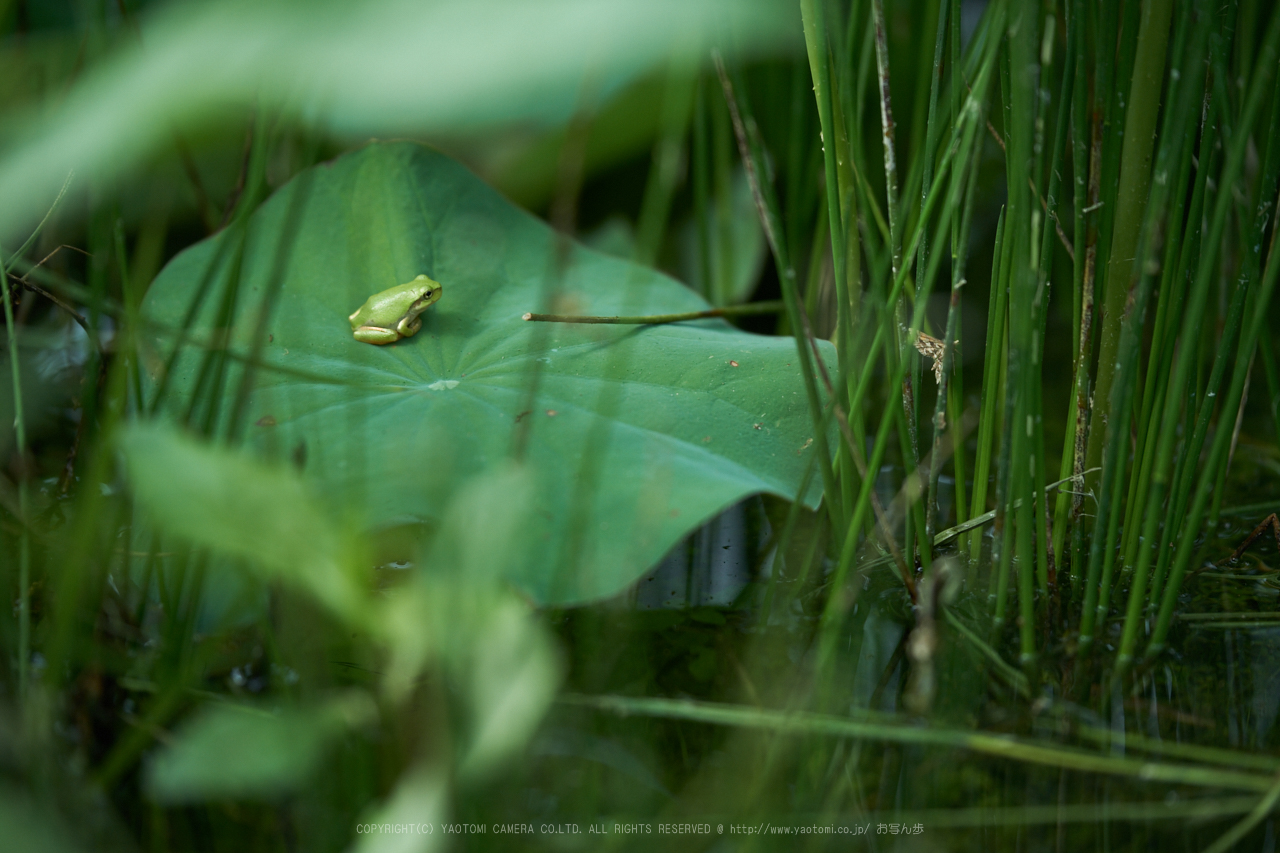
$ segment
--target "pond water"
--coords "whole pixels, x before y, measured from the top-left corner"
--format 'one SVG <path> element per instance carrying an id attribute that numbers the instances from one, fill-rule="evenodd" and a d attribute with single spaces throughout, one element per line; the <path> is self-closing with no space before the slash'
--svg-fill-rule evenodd
<path id="1" fill-rule="evenodd" d="M 531 849 L 848 850 L 1204 850 L 1261 803 L 1280 770 L 1276 747 L 1280 732 L 1280 555 L 1268 531 L 1235 566 L 1209 567 L 1187 579 L 1168 652 L 1116 680 L 1111 669 L 1126 587 L 1118 585 L 1107 634 L 1086 659 L 1075 656 L 1075 622 L 1060 617 L 1029 681 L 1019 669 L 1017 625 L 991 629 L 986 567 L 958 565 L 955 598 L 936 621 L 937 647 L 924 661 L 908 649 L 920 619 L 890 566 L 869 571 L 839 630 L 832 660 L 818 664 L 825 571 L 818 560 L 807 576 L 770 549 L 786 505 L 760 497 L 731 508 L 690 537 L 629 593 L 607 602 L 547 614 L 570 656 L 567 692 L 534 745 L 528 768 L 459 817 L 489 829 L 466 846 Z M 1258 506 L 1228 507 L 1206 550 L 1209 561 L 1228 556 L 1262 516 Z M 1275 850 L 1275 819 L 1263 816 L 1240 838 L 1238 849 Z M 820 729 L 824 714 L 880 726 L 887 735 L 855 736 Z M 507 822 L 530 822 L 533 830 L 519 840 L 493 831 Z M 816 525 L 806 516 L 791 547 L 799 552 Z M 919 706 L 921 669 L 933 685 L 927 711 Z M 1068 591 L 1058 609 L 1073 612 Z M 679 700 L 658 707 L 652 697 Z"/>

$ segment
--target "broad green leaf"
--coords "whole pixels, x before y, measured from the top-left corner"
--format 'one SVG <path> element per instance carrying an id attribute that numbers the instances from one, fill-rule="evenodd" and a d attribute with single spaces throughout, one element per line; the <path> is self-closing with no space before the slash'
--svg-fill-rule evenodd
<path id="1" fill-rule="evenodd" d="M 232 107 L 252 107 L 281 112 L 357 138 L 371 134 L 472 131 L 499 123 L 565 121 L 585 95 L 604 97 L 677 52 L 703 58 L 708 41 L 728 35 L 728 43 L 745 49 L 774 45 L 796 33 L 794 10 L 774 2 L 734 0 L 458 0 L 449 3 L 414 0 L 219 0 L 205 3 L 176 3 L 144 20 L 142 32 L 85 76 L 48 114 L 25 116 L 11 123 L 30 130 L 0 161 L 0 241 L 45 208 L 69 170 L 96 187 L 117 179 L 172 142 L 175 126 L 193 132 L 212 125 Z"/>
<path id="2" fill-rule="evenodd" d="M 143 306 L 153 324 L 146 364 L 155 383 L 201 282 L 212 281 L 166 384 L 165 409 L 204 417 L 211 399 L 231 413 L 246 359 L 261 359 L 242 417 L 245 439 L 263 455 L 305 460 L 306 474 L 334 506 L 356 512 L 372 527 L 409 523 L 435 525 L 462 483 L 505 462 L 522 446 L 534 503 L 523 549 L 502 573 L 539 602 L 573 603 L 616 593 L 643 573 L 692 528 L 740 498 L 759 491 L 794 497 L 815 439 L 792 340 L 745 334 L 720 321 L 641 327 L 527 323 L 522 314 L 543 309 L 548 291 L 558 290 L 557 306 L 576 313 L 610 315 L 699 310 L 707 304 L 689 289 L 655 272 L 560 241 L 546 225 L 509 204 L 463 168 L 436 152 L 408 143 L 376 143 L 304 173 L 261 207 L 242 234 L 228 229 L 176 257 L 157 278 Z M 354 341 L 346 316 L 371 294 L 421 273 L 443 282 L 443 298 L 426 313 L 418 335 L 383 348 Z M 212 331 L 228 324 L 226 372 L 201 371 L 202 344 L 223 346 Z M 272 304 L 270 319 L 259 327 L 264 299 Z M 821 491 L 815 483 L 804 500 L 815 506 Z M 212 394 L 209 377 L 225 380 Z"/>
<path id="3" fill-rule="evenodd" d="M 317 770 L 328 746 L 349 727 L 361 725 L 376 717 L 376 709 L 367 694 L 353 692 L 339 696 L 322 705 L 273 711 L 246 705 L 216 704 L 204 710 L 178 731 L 175 741 L 159 752 L 147 767 L 147 786 L 152 798 L 165 802 L 182 802 L 234 798 L 254 799 L 275 797 L 299 788 Z"/>
<path id="4" fill-rule="evenodd" d="M 137 423 L 124 430 L 118 439 L 134 494 L 151 519 L 165 532 L 239 558 L 305 588 L 335 612 L 357 622 L 364 614 L 365 592 L 347 570 L 351 555 L 334 523 L 294 472 L 275 465 L 265 465 L 240 451 L 214 447 L 188 438 L 163 425 Z"/>

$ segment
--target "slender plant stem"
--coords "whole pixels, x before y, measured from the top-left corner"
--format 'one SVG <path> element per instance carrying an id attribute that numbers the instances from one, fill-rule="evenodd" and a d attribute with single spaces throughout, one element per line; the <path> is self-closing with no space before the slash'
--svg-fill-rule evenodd
<path id="1" fill-rule="evenodd" d="M 18 606 L 18 671 L 19 695 L 25 699 L 29 687 L 31 650 L 30 591 L 31 584 L 30 569 L 29 493 L 28 478 L 24 470 L 18 472 L 19 547 Z M 6 334 L 8 343 L 13 400 L 15 449 L 22 469 L 26 467 L 27 438 L 17 329 L 13 308 L 12 292 L 9 286 L 9 269 L 4 260 L 5 254 L 0 248 L 0 299 L 3 303 Z M 27 239 L 11 257 L 15 259 L 24 255 L 33 245 L 66 193 L 74 174 L 69 172 L 61 189 L 43 218 Z"/>
<path id="2" fill-rule="evenodd" d="M 1115 417 L 1109 402 L 1126 300 L 1132 276 L 1131 271 L 1149 194 L 1156 125 L 1164 76 L 1165 58 L 1173 0 L 1147 0 L 1141 4 L 1142 13 L 1138 31 L 1133 74 L 1126 110 L 1119 184 L 1116 197 L 1115 224 L 1104 287 L 1102 322 L 1099 334 L 1099 365 L 1093 420 L 1087 452 L 1087 465 L 1094 466 L 1101 459 L 1105 432 L 1100 425 Z"/>
<path id="3" fill-rule="evenodd" d="M 654 325 L 713 318 L 782 313 L 785 309 L 784 303 L 779 300 L 708 309 L 700 311 L 654 315 L 608 316 L 570 315 L 538 313 L 527 313 L 521 316 L 524 321 L 589 324 Z"/>
<path id="4" fill-rule="evenodd" d="M 969 98 L 957 123 L 957 132 L 939 164 L 938 181 L 943 178 L 957 156 L 961 163 L 967 162 L 972 153 L 978 128 L 982 126 L 984 117 L 979 105 L 986 91 L 995 57 L 994 45 L 990 44 Z M 832 581 L 834 592 L 829 598 L 823 616 L 823 634 L 819 649 L 819 667 L 829 662 L 836 634 L 837 615 L 842 612 L 840 591 L 843 587 L 853 560 L 855 537 L 846 534 Z M 887 410 L 882 415 L 873 444 L 868 470 L 877 470 L 886 448 L 888 431 L 894 421 L 891 413 Z M 857 530 L 870 504 L 871 479 L 865 479 L 855 505 L 849 530 Z M 958 206 L 962 182 L 952 182 L 945 196 L 939 229 L 949 227 L 950 217 Z M 944 197 L 943 193 L 934 193 L 929 197 L 908 247 L 908 253 L 912 253 L 923 229 L 919 223 L 928 222 L 931 206 Z M 899 270 L 885 301 L 886 306 L 893 304 L 904 284 L 905 271 Z M 925 299 L 917 299 L 910 333 L 913 338 L 923 319 Z M 906 369 L 905 358 L 900 358 L 893 369 L 890 387 L 897 387 L 902 380 Z M 884 334 L 877 332 L 869 358 L 875 358 L 875 342 L 883 343 Z M 1003 5 L 995 8 L 998 18 L 1003 19 Z M 936 253 L 930 265 L 935 266 L 940 257 Z M 930 273 L 926 272 L 925 280 L 930 280 Z"/>
<path id="5" fill-rule="evenodd" d="M 1007 293 L 1003 271 L 1007 262 L 1008 244 L 1004 239 L 1005 212 L 1003 208 L 997 221 L 991 279 L 989 285 L 988 313 L 984 354 L 983 389 L 994 389 L 1002 366 L 1000 362 L 1003 348 Z M 986 511 L 986 501 L 995 433 L 997 395 L 989 391 L 983 395 L 977 440 L 974 479 L 970 516 L 977 516 Z M 975 532 L 969 543 L 970 559 L 975 563 L 980 559 L 981 535 Z"/>
<path id="6" fill-rule="evenodd" d="M 1160 268 L 1158 231 L 1169 194 L 1169 172 L 1181 158 L 1181 151 L 1186 142 L 1185 135 L 1173 131 L 1176 116 L 1193 115 L 1200 93 L 1198 74 L 1204 66 L 1203 58 L 1207 43 L 1207 27 L 1195 27 L 1195 41 L 1188 56 L 1182 56 L 1184 43 L 1188 37 L 1189 21 L 1184 17 L 1179 26 L 1175 49 L 1175 68 L 1185 68 L 1184 74 L 1171 75 L 1168 88 L 1170 107 L 1167 112 L 1155 169 L 1155 188 L 1147 210 L 1147 219 L 1137 247 L 1140 254 L 1134 271 L 1150 285 Z M 1117 661 L 1117 673 L 1129 666 L 1137 639 L 1138 622 L 1144 607 L 1146 590 L 1153 550 L 1148 547 L 1141 549 L 1132 577 L 1125 623 Z M 1155 542 L 1162 515 L 1165 482 L 1162 471 L 1152 482 L 1143 531 L 1142 542 Z M 1131 341 L 1133 360 L 1137 362 L 1136 341 Z M 1140 328 L 1133 332 L 1126 331 L 1133 339 L 1142 333 Z"/>
<path id="7" fill-rule="evenodd" d="M 31 585 L 30 570 L 30 537 L 27 527 L 29 520 L 28 509 L 29 499 L 26 478 L 20 471 L 18 478 L 18 509 L 20 515 L 17 606 L 18 616 L 18 670 L 19 696 L 26 698 L 30 674 L 31 640 L 30 605 L 29 591 Z M 3 302 L 6 332 L 8 341 L 14 416 L 15 451 L 25 468 L 26 444 L 25 420 L 17 330 L 15 321 L 7 268 L 0 257 L 0 298 Z"/>
<path id="8" fill-rule="evenodd" d="M 1195 551 L 1194 541 L 1218 474 L 1218 466 L 1224 464 L 1232 434 L 1231 430 L 1222 428 L 1215 434 L 1208 461 L 1203 468 L 1191 509 L 1186 518 L 1182 520 L 1177 555 L 1164 590 L 1157 621 L 1146 654 L 1150 657 L 1162 649 L 1184 575 Z M 1241 399 L 1253 351 L 1265 322 L 1270 298 L 1280 274 L 1280 254 L 1272 251 L 1267 259 L 1266 268 L 1245 330 L 1240 342 L 1231 385 L 1223 404 L 1223 411 L 1234 411 Z M 1259 58 L 1260 68 L 1254 79 L 1236 143 L 1240 142 L 1253 118 L 1258 114 L 1264 93 L 1273 94 L 1273 102 L 1280 94 L 1269 89 L 1280 49 L 1280 9 L 1273 13 Z M 1234 177 L 1231 167 L 1237 153 L 1235 144 L 1225 172 Z M 1224 191 L 1219 199 L 1219 208 L 1225 207 L 1223 200 L 1231 193 Z M 1228 189 L 1232 184 L 1224 181 L 1223 186 Z"/>

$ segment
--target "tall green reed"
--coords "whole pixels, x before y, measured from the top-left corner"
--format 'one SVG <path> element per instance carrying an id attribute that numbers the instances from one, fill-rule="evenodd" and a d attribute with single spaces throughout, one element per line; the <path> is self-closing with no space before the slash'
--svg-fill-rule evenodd
<path id="1" fill-rule="evenodd" d="M 862 547 L 904 554 L 913 578 L 929 570 L 934 533 L 996 509 L 988 554 L 981 529 L 967 533 L 961 548 L 971 562 L 989 559 L 992 626 L 1005 625 L 1015 600 L 1020 654 L 1026 666 L 1065 629 L 1080 654 L 1089 654 L 1124 594 L 1119 666 L 1128 667 L 1143 632 L 1150 653 L 1160 649 L 1204 520 L 1226 474 L 1230 442 L 1255 349 L 1267 378 L 1276 372 L 1266 327 L 1274 187 L 1274 87 L 1277 16 L 1270 12 L 1260 42 L 1235 26 L 1243 7 L 1159 2 L 1091 5 L 1078 0 L 1027 7 L 992 2 L 963 50 L 955 4 L 930 4 L 937 29 L 897 35 L 931 59 L 927 100 L 918 100 L 912 146 L 901 146 L 893 118 L 896 87 L 890 66 L 893 19 L 879 2 L 840 4 L 803 0 L 801 8 L 821 138 L 831 268 L 839 298 L 833 325 L 841 361 L 835 406 L 866 450 L 866 478 L 848 464 L 862 448 L 845 438 L 836 453 L 842 528 L 825 619 L 827 641 L 858 593 L 851 579 Z M 1004 208 L 995 227 L 985 338 L 979 387 L 963 398 L 958 366 L 970 225 L 977 207 L 989 208 L 992 185 L 978 180 L 980 159 L 995 155 L 1004 160 Z M 943 341 L 927 445 L 916 439 L 917 413 L 925 396 L 914 343 L 926 327 Z M 886 459 L 898 463 L 891 549 L 883 526 L 868 525 L 877 475 Z M 951 285 L 943 324 L 925 311 L 940 258 L 949 256 Z M 1205 324 L 1212 293 L 1235 275 L 1221 331 Z M 949 468 L 957 487 L 957 513 L 940 516 L 939 479 Z M 972 405 L 977 423 L 970 447 L 959 432 L 961 408 Z M 1046 448 L 1046 411 L 1064 440 L 1055 461 Z M 1245 68 L 1243 98 L 1230 92 L 1231 68 Z M 1259 173 L 1244 170 L 1250 145 L 1264 155 Z M 1066 603 L 1066 624 L 1050 614 L 1053 601 Z M 948 428 L 955 437 L 950 459 L 941 437 Z M 1053 497 L 1046 481 L 1071 478 Z"/>

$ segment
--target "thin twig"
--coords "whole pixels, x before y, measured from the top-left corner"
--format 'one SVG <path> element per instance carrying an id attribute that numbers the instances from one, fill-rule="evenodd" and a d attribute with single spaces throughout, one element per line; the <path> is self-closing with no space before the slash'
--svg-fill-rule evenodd
<path id="1" fill-rule="evenodd" d="M 89 329 L 86 319 L 76 311 L 74 307 L 43 287 L 27 280 L 25 276 L 20 277 L 8 272 L 8 277 L 15 283 L 30 291 L 45 297 L 51 301 L 70 316 L 88 333 Z"/>
<path id="2" fill-rule="evenodd" d="M 74 307 L 43 287 L 29 281 L 31 272 L 43 265 L 64 247 L 81 253 L 88 257 L 93 257 L 90 253 L 80 248 L 63 243 L 54 249 L 38 262 L 30 267 L 21 277 L 8 273 L 11 279 L 29 290 L 45 297 L 67 313 L 88 333 L 90 331 L 87 322 L 84 317 L 77 312 Z M 89 335 L 90 339 L 95 339 L 94 335 Z"/>
<path id="3" fill-rule="evenodd" d="M 653 325 L 720 317 L 754 315 L 778 313 L 784 310 L 784 303 L 779 300 L 713 308 L 701 311 L 653 315 L 611 316 L 548 314 L 528 312 L 521 316 L 524 321 L 588 324 Z"/>
<path id="4" fill-rule="evenodd" d="M 1280 548 L 1280 517 L 1274 512 L 1269 515 L 1258 525 L 1232 554 L 1231 556 L 1215 564 L 1217 566 L 1236 562 L 1245 552 L 1264 532 L 1270 526 L 1275 536 L 1277 547 Z"/>

